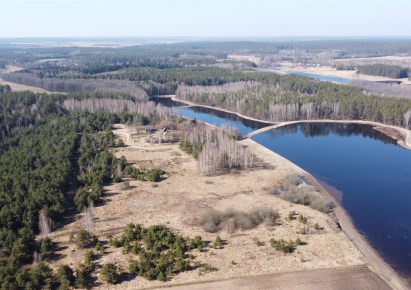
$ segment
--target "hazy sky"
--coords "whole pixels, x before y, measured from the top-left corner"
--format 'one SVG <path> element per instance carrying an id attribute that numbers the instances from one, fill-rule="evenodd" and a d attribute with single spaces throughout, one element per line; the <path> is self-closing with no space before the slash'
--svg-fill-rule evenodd
<path id="1" fill-rule="evenodd" d="M 411 35 L 411 0 L 236 0 L 86 0 L 0 0 L 0 37 L 36 37 L 111 36 L 231 36 L 235 37 L 248 36 L 406 36 Z"/>

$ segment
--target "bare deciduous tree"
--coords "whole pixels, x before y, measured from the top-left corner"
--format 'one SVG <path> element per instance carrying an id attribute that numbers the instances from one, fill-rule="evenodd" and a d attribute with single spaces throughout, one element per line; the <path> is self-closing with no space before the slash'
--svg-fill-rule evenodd
<path id="1" fill-rule="evenodd" d="M 88 207 L 85 208 L 83 212 L 83 219 L 84 229 L 89 232 L 92 232 L 94 227 L 94 205 L 93 201 L 91 201 Z"/>
<path id="2" fill-rule="evenodd" d="M 212 128 L 205 126 L 197 125 L 182 137 L 191 144 L 202 144 L 202 150 L 198 157 L 198 163 L 200 171 L 205 175 L 211 175 L 216 174 L 226 169 L 242 169 L 251 168 L 253 164 L 254 156 L 249 149 L 235 141 L 238 133 L 234 130 L 226 127 L 229 131 L 228 132 L 220 128 Z"/>
<path id="3" fill-rule="evenodd" d="M 48 236 L 48 235 L 51 231 L 52 224 L 52 220 L 48 217 L 46 212 L 43 210 L 42 209 L 39 213 L 39 225 L 40 235 L 44 238 Z"/>
<path id="4" fill-rule="evenodd" d="M 404 115 L 404 126 L 409 127 L 411 127 L 411 110 L 408 110 Z"/>

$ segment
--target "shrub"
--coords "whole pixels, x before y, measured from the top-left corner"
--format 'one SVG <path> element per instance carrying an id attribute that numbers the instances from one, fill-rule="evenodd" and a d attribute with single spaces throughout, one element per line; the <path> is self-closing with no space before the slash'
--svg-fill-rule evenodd
<path id="1" fill-rule="evenodd" d="M 216 249 L 221 249 L 223 244 L 223 242 L 220 236 L 218 235 L 215 239 L 213 243 L 213 247 Z"/>
<path id="2" fill-rule="evenodd" d="M 147 170 L 143 168 L 136 168 L 132 166 L 127 166 L 124 171 L 125 174 L 137 180 L 146 181 L 156 182 L 161 181 L 161 175 L 164 174 L 164 171 L 160 169 L 156 168 L 149 170 Z"/>
<path id="3" fill-rule="evenodd" d="M 121 139 L 119 139 L 117 143 L 117 146 L 115 147 L 125 147 L 125 144 L 123 140 Z"/>
<path id="4" fill-rule="evenodd" d="M 300 214 L 298 218 L 298 221 L 301 223 L 306 224 L 307 222 L 307 218 Z"/>
<path id="5" fill-rule="evenodd" d="M 294 218 L 296 214 L 296 212 L 294 211 L 290 211 L 287 217 L 287 218 L 289 221 L 294 220 Z"/>
<path id="6" fill-rule="evenodd" d="M 284 253 L 290 253 L 294 251 L 294 244 L 292 241 L 288 242 L 287 242 L 282 239 L 278 240 L 272 239 L 270 239 L 270 243 L 272 247 L 276 249 L 278 251 L 280 251 Z"/>
<path id="7" fill-rule="evenodd" d="M 93 261 L 95 257 L 94 252 L 92 251 L 87 251 L 84 256 L 84 262 L 87 267 L 94 267 L 94 263 Z"/>
<path id="8" fill-rule="evenodd" d="M 161 179 L 162 170 L 158 169 L 151 169 L 153 170 L 149 170 L 145 175 L 147 180 L 151 182 L 159 182 Z"/>
<path id="9" fill-rule="evenodd" d="M 51 289 L 52 284 L 53 280 L 53 273 L 52 269 L 45 264 L 41 262 L 34 267 L 29 270 L 25 270 L 17 273 L 16 278 L 17 283 L 19 287 L 15 287 L 14 289 Z"/>
<path id="10" fill-rule="evenodd" d="M 105 281 L 111 284 L 116 284 L 119 282 L 120 278 L 120 276 L 118 268 L 114 263 L 108 263 L 104 265 L 103 266 L 100 271 L 101 278 Z"/>
<path id="11" fill-rule="evenodd" d="M 259 208 L 246 212 L 242 212 L 231 209 L 225 210 L 227 211 L 208 210 L 202 213 L 200 217 L 199 223 L 205 231 L 210 232 L 217 232 L 225 228 L 228 232 L 232 232 L 238 229 L 244 230 L 248 230 L 256 227 L 264 222 L 269 225 L 274 224 L 279 215 L 278 213 L 270 209 L 266 208 Z"/>
<path id="12" fill-rule="evenodd" d="M 53 243 L 51 239 L 47 237 L 46 237 L 42 239 L 40 243 L 40 252 L 41 256 L 43 259 L 47 259 L 52 255 L 53 251 Z"/>
<path id="13" fill-rule="evenodd" d="M 199 271 L 199 275 L 201 276 L 205 274 L 216 270 L 216 269 L 212 267 L 212 266 L 208 264 L 204 264 L 204 266 L 203 264 Z"/>
<path id="14" fill-rule="evenodd" d="M 300 238 L 297 238 L 294 243 L 296 246 L 301 245 L 303 245 L 303 243 Z"/>
<path id="15" fill-rule="evenodd" d="M 86 248 L 93 247 L 95 246 L 98 240 L 96 236 L 85 230 L 81 230 L 77 233 L 76 238 L 76 245 L 82 248 Z"/>
<path id="16" fill-rule="evenodd" d="M 76 275 L 75 282 L 75 287 L 78 288 L 85 288 L 89 287 L 92 283 L 92 278 L 91 274 L 94 269 L 83 264 L 80 264 L 78 268 L 75 271 Z"/>
<path id="17" fill-rule="evenodd" d="M 253 237 L 253 240 L 258 247 L 265 245 L 264 244 L 264 243 L 260 241 L 257 237 Z"/>
<path id="18" fill-rule="evenodd" d="M 282 239 L 278 240 L 272 239 L 270 239 L 270 243 L 272 247 L 276 249 L 278 251 L 280 251 L 284 253 L 291 253 L 295 250 L 296 246 L 302 245 L 306 245 L 305 244 L 300 238 L 298 238 L 294 241 L 291 240 L 287 242 Z"/>
<path id="19" fill-rule="evenodd" d="M 57 274 L 57 278 L 59 285 L 59 290 L 63 290 L 70 289 L 71 286 L 73 286 L 75 279 L 73 274 L 73 270 L 67 265 L 61 265 L 58 269 Z"/>
<path id="20" fill-rule="evenodd" d="M 150 280 L 157 280 L 166 281 L 168 277 L 191 268 L 190 263 L 190 256 L 188 252 L 194 249 L 201 251 L 208 245 L 204 241 L 200 235 L 192 239 L 189 238 L 185 239 L 183 237 L 176 235 L 171 231 L 165 227 L 160 225 L 155 225 L 145 228 L 137 224 L 128 224 L 120 237 L 110 239 L 109 243 L 114 246 L 123 247 L 123 252 L 135 254 L 139 256 L 138 261 L 129 261 L 129 273 L 143 277 Z"/>
<path id="21" fill-rule="evenodd" d="M 95 249 L 98 253 L 102 254 L 104 250 L 104 247 L 102 243 L 100 242 L 102 241 L 97 241 L 95 248 Z"/>
<path id="22" fill-rule="evenodd" d="M 289 201 L 293 203 L 302 204 L 310 207 L 316 210 L 326 213 L 330 212 L 334 207 L 334 203 L 325 199 L 315 187 L 308 185 L 303 177 L 296 175 L 290 175 L 283 182 L 281 190 L 276 190 L 275 193 L 279 195 L 279 197 L 285 200 Z"/>
<path id="23" fill-rule="evenodd" d="M 137 275 L 139 273 L 139 269 L 138 262 L 136 261 L 130 261 L 129 264 L 129 271 L 132 275 L 133 274 Z"/>

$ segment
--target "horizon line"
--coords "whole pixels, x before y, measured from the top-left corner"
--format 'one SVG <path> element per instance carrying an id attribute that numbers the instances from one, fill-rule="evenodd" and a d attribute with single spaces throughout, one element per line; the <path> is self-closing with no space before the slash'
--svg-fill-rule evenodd
<path id="1" fill-rule="evenodd" d="M 411 34 L 409 35 L 284 35 L 250 36 L 245 35 L 243 36 L 200 36 L 166 35 L 146 35 L 142 36 L 136 35 L 119 35 L 97 36 L 33 36 L 0 36 L 0 39 L 74 39 L 72 38 L 81 39 L 92 39 L 90 38 L 99 39 L 132 38 L 138 38 L 142 39 L 153 38 L 163 38 L 184 39 L 188 38 L 203 39 L 221 39 L 225 38 L 242 39 L 259 39 L 282 38 L 348 38 L 354 38 L 358 39 L 369 38 L 388 38 L 392 39 L 401 38 L 411 38 Z"/>

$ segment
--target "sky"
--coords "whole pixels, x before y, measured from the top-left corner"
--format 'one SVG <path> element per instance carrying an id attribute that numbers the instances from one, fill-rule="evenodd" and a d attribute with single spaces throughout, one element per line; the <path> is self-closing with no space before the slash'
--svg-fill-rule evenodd
<path id="1" fill-rule="evenodd" d="M 148 36 L 223 37 L 264 37 L 297 36 L 411 36 L 411 0 L 405 0 L 205 0 L 0 0 L 0 37 L 79 37 Z"/>

